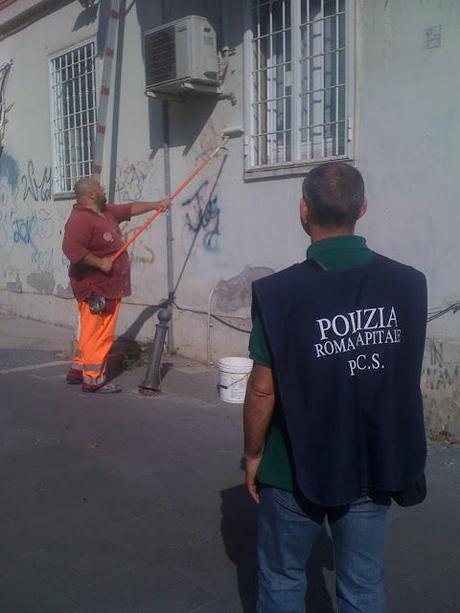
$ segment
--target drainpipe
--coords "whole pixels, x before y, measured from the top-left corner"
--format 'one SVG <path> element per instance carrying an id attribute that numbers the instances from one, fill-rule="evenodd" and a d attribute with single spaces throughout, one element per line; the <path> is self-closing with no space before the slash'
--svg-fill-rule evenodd
<path id="1" fill-rule="evenodd" d="M 164 176 L 165 195 L 171 194 L 170 146 L 170 135 L 169 130 L 170 126 L 169 115 L 170 109 L 169 102 L 163 100 L 162 105 L 163 133 Z M 168 303 L 172 306 L 174 299 L 174 280 L 173 257 L 173 242 L 172 217 L 172 210 L 168 209 L 166 213 L 166 236 L 167 258 L 167 275 Z M 173 318 L 171 317 L 169 324 L 167 342 L 168 353 L 175 353 L 175 348 L 173 326 Z M 162 22 L 165 23 L 166 19 L 166 5 L 165 0 L 162 0 Z"/>
<path id="2" fill-rule="evenodd" d="M 113 203 L 115 201 L 116 181 L 116 170 L 118 158 L 119 127 L 120 119 L 120 106 L 122 79 L 123 51 L 124 47 L 125 26 L 126 14 L 126 0 L 120 0 L 119 11 L 119 19 L 117 43 L 114 84 L 113 109 L 110 154 L 110 161 L 108 169 L 109 174 L 107 178 L 109 189 L 109 202 Z"/>
<path id="3" fill-rule="evenodd" d="M 111 0 L 108 9 L 108 15 L 101 14 L 100 19 L 107 17 L 108 20 L 105 47 L 103 51 L 103 60 L 101 84 L 98 109 L 92 169 L 93 176 L 98 180 L 100 180 L 103 168 L 105 139 L 106 131 L 106 124 L 108 116 L 111 83 L 117 37 L 119 25 L 120 8 L 121 0 Z"/>
<path id="4" fill-rule="evenodd" d="M 221 44 L 222 48 L 229 48 L 229 19 L 228 0 L 221 0 L 220 8 L 221 18 L 220 28 L 221 32 Z"/>

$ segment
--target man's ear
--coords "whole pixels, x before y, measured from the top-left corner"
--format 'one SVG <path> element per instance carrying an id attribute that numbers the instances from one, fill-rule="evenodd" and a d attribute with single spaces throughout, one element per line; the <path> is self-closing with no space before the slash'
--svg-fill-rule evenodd
<path id="1" fill-rule="evenodd" d="M 363 203 L 359 212 L 358 219 L 359 219 L 364 216 L 367 210 L 368 205 L 366 196 L 363 201 Z"/>
<path id="2" fill-rule="evenodd" d="M 299 208 L 300 212 L 300 216 L 303 224 L 308 223 L 310 212 L 309 206 L 306 200 L 302 197 L 300 200 Z"/>
<path id="3" fill-rule="evenodd" d="M 309 203 L 302 197 L 300 201 L 299 207 L 301 223 L 304 230 L 309 236 L 310 234 L 309 224 L 310 218 L 310 210 Z"/>

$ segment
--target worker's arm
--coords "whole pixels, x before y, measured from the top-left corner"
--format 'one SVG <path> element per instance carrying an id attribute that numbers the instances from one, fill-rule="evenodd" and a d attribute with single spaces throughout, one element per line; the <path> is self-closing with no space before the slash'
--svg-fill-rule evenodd
<path id="1" fill-rule="evenodd" d="M 256 503 L 260 501 L 256 483 L 256 474 L 261 460 L 266 437 L 273 413 L 275 401 L 275 394 L 273 374 L 272 369 L 255 363 L 249 378 L 244 406 L 244 454 L 246 466 L 246 484 L 250 495 Z"/>
<path id="2" fill-rule="evenodd" d="M 112 270 L 112 262 L 111 257 L 98 257 L 90 252 L 88 246 L 90 245 L 92 228 L 89 224 L 83 225 L 79 224 L 75 219 L 70 219 L 65 226 L 62 248 L 64 253 L 72 265 L 83 264 L 92 268 L 98 269 L 107 274 Z"/>
<path id="3" fill-rule="evenodd" d="M 131 204 L 131 216 L 135 216 L 140 215 L 156 210 L 169 208 L 171 205 L 171 200 L 168 198 L 160 201 L 150 202 L 139 201 Z"/>
<path id="4" fill-rule="evenodd" d="M 107 274 L 111 272 L 112 266 L 112 260 L 111 256 L 103 257 L 102 258 L 94 255 L 88 252 L 79 262 L 87 266 L 98 269 Z"/>

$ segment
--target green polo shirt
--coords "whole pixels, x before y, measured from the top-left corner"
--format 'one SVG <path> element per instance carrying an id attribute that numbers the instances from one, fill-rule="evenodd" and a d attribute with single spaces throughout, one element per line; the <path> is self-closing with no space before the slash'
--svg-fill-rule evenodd
<path id="1" fill-rule="evenodd" d="M 268 433 L 261 462 L 257 476 L 260 483 L 281 489 L 293 491 L 295 486 L 294 479 L 293 461 L 283 413 L 280 407 L 275 407 L 274 415 Z M 311 245 L 307 251 L 307 258 L 314 260 L 327 270 L 336 271 L 352 270 L 368 264 L 375 255 L 367 246 L 364 238 L 357 236 L 341 236 L 321 240 Z M 249 344 L 249 354 L 255 363 L 272 368 L 272 361 L 262 322 L 256 317 L 251 334 Z"/>

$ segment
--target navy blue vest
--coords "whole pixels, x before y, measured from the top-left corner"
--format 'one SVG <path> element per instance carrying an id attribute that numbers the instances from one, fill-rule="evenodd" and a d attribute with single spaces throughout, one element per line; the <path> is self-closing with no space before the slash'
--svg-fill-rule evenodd
<path id="1" fill-rule="evenodd" d="M 421 475 L 425 467 L 426 445 L 420 379 L 425 340 L 427 312 L 426 282 L 423 273 L 377 254 L 369 265 L 349 271 L 325 271 L 307 261 L 253 282 L 253 313 L 261 317 L 272 356 L 277 389 L 284 414 L 294 459 L 296 481 L 303 495 L 313 502 L 324 505 L 348 504 L 359 498 L 366 487 L 392 491 L 403 490 Z"/>

